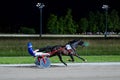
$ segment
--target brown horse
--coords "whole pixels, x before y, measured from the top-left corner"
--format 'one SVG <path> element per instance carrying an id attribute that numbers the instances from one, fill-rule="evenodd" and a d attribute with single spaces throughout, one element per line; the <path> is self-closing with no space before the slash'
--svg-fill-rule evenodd
<path id="1" fill-rule="evenodd" d="M 80 56 L 78 56 L 80 55 L 76 53 L 76 50 L 79 45 L 83 47 L 85 47 L 86 46 L 84 41 L 80 40 L 74 40 L 69 42 L 65 45 L 63 46 L 59 45 L 53 46 L 48 46 L 44 48 L 39 49 L 39 51 L 42 51 L 40 52 L 45 51 L 47 52 L 51 55 L 48 57 L 52 57 L 57 55 L 58 56 L 60 61 L 66 66 L 68 65 L 63 61 L 62 56 L 63 55 L 70 56 L 71 60 L 68 61 L 74 62 L 74 57 L 72 56 L 75 56 L 84 61 L 84 62 L 88 61 Z M 69 44 L 71 47 L 71 48 L 69 51 L 66 47 L 66 45 L 67 45 Z"/>

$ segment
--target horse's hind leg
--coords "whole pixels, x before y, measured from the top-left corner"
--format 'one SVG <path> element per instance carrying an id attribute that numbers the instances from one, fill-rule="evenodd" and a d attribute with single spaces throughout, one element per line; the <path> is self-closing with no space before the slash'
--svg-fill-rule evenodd
<path id="1" fill-rule="evenodd" d="M 62 55 L 60 53 L 58 56 L 61 62 L 66 66 L 68 65 L 62 60 Z"/>
<path id="2" fill-rule="evenodd" d="M 70 61 L 70 59 L 67 61 L 74 62 L 75 61 L 72 54 L 69 54 L 69 55 L 71 59 Z"/>

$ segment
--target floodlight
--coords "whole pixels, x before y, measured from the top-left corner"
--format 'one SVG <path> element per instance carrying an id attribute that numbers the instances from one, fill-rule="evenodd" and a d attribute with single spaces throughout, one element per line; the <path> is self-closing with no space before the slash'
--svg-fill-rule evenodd
<path id="1" fill-rule="evenodd" d="M 43 8 L 45 6 L 44 3 L 38 3 L 37 2 L 36 7 L 41 8 Z"/>
<path id="2" fill-rule="evenodd" d="M 104 9 L 108 9 L 109 8 L 108 5 L 103 5 L 102 8 Z"/>

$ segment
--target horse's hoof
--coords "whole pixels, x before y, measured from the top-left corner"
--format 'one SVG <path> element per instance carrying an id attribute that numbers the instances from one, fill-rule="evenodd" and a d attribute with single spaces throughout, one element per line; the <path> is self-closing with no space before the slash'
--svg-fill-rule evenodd
<path id="1" fill-rule="evenodd" d="M 86 58 L 84 61 L 85 62 L 87 62 Z"/>
<path id="2" fill-rule="evenodd" d="M 67 61 L 72 62 L 74 62 L 74 60 L 68 59 L 67 60 Z"/>
<path id="3" fill-rule="evenodd" d="M 63 64 L 66 66 L 67 68 L 67 64 Z"/>

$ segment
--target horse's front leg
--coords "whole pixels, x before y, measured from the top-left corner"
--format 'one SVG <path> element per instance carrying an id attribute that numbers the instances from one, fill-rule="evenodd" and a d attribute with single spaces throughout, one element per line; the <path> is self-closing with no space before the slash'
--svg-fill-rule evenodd
<path id="1" fill-rule="evenodd" d="M 62 54 L 58 54 L 58 56 L 61 62 L 66 66 L 68 65 L 62 60 Z"/>
<path id="2" fill-rule="evenodd" d="M 86 62 L 88 61 L 77 54 L 74 55 L 85 62 Z"/>

